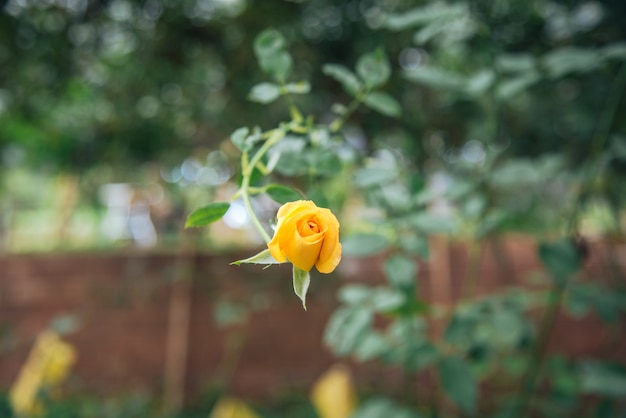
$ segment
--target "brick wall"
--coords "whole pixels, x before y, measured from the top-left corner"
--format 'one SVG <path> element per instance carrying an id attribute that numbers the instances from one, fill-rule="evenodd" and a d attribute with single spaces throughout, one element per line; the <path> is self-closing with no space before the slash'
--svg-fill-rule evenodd
<path id="1" fill-rule="evenodd" d="M 194 395 L 213 380 L 226 381 L 233 392 L 248 397 L 261 397 L 276 394 L 293 387 L 305 388 L 336 360 L 322 344 L 323 331 L 327 320 L 336 306 L 335 290 L 347 281 L 378 283 L 383 280 L 380 259 L 345 259 L 337 272 L 330 276 L 313 273 L 306 313 L 293 293 L 289 266 L 275 266 L 265 270 L 257 266 L 230 267 L 229 262 L 250 254 L 206 255 L 130 253 L 123 254 L 75 254 L 13 255 L 0 257 L 0 391 L 6 390 L 15 378 L 36 335 L 59 315 L 71 314 L 80 320 L 80 327 L 66 338 L 77 347 L 79 357 L 69 385 L 76 390 L 110 394 L 139 390 L 150 393 L 161 394 L 165 376 L 178 373 L 184 380 L 184 388 L 188 395 Z M 503 287 L 520 283 L 540 268 L 532 242 L 526 239 L 508 239 L 496 248 L 485 247 L 480 265 L 479 293 L 489 293 Z M 459 298 L 467 266 L 467 246 L 442 241 L 434 243 L 435 252 L 429 264 L 422 263 L 419 275 L 419 292 L 430 301 L 446 303 Z M 561 316 L 553 340 L 554 348 L 579 356 L 591 355 L 614 356 L 626 353 L 626 338 L 607 348 L 597 318 L 590 317 L 575 321 Z M 226 327 L 219 327 L 213 318 L 217 302 L 249 310 L 248 320 Z M 189 308 L 189 320 L 182 323 L 170 322 L 173 294 L 184 295 L 178 301 Z M 361 383 L 375 382 L 386 370 L 374 364 L 354 368 Z M 605 247 L 594 245 L 588 269 L 606 271 Z M 387 388 L 401 385 L 400 375 L 385 375 Z M 168 336 L 187 335 L 186 341 L 174 341 L 175 348 L 168 347 Z M 173 358 L 182 356 L 182 366 L 170 368 Z"/>

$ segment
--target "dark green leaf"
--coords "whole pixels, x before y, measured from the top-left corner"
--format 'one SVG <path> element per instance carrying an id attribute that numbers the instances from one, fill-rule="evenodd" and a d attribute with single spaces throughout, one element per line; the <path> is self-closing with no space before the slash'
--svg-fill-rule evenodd
<path id="1" fill-rule="evenodd" d="M 294 189 L 287 186 L 276 184 L 273 184 L 266 186 L 265 191 L 273 200 L 279 203 L 284 204 L 288 202 L 296 201 L 302 199 L 302 195 Z"/>
<path id="2" fill-rule="evenodd" d="M 397 118 L 401 115 L 402 110 L 400 104 L 391 96 L 382 92 L 376 91 L 369 94 L 364 101 L 364 104 L 372 109 L 377 111 L 380 113 L 390 117 Z"/>
<path id="3" fill-rule="evenodd" d="M 577 250 L 571 239 L 562 239 L 562 240 L 550 243 L 541 243 L 539 247 L 539 255 L 543 263 L 547 269 L 556 280 L 564 280 L 578 270 L 580 266 L 580 262 Z"/>
<path id="4" fill-rule="evenodd" d="M 373 89 L 382 85 L 387 81 L 391 73 L 391 69 L 386 55 L 382 49 L 378 49 L 373 52 L 365 54 L 358 59 L 356 66 L 357 73 L 369 89 Z"/>
<path id="5" fill-rule="evenodd" d="M 230 204 L 226 202 L 217 202 L 195 210 L 187 217 L 185 227 L 198 227 L 207 225 L 221 219 L 230 207 Z"/>
<path id="6" fill-rule="evenodd" d="M 478 396 L 477 381 L 470 367 L 465 360 L 455 356 L 443 358 L 439 363 L 438 368 L 439 377 L 443 388 L 450 399 L 465 413 L 472 414 L 476 411 Z"/>

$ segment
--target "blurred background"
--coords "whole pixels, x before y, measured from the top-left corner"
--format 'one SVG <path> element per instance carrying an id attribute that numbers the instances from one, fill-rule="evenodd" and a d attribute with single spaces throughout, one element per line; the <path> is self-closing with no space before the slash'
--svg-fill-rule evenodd
<path id="1" fill-rule="evenodd" d="M 338 359 L 323 340 L 325 325 L 338 304 L 335 292 L 345 283 L 385 284 L 380 254 L 391 249 L 371 231 L 387 220 L 424 207 L 438 216 L 387 227 L 400 232 L 416 227 L 412 252 L 421 260 L 419 288 L 425 301 L 449 304 L 461 301 L 464 271 L 472 269 L 472 240 L 487 243 L 477 268 L 484 273 L 477 295 L 519 283 L 547 263 L 535 249 L 535 241 L 561 236 L 576 215 L 575 235 L 590 254 L 592 275 L 615 285 L 622 293 L 581 290 L 574 311 L 584 317 L 590 305 L 608 308 L 610 344 L 590 344 L 607 336 L 585 331 L 583 339 L 564 338 L 566 358 L 594 355 L 624 363 L 624 341 L 624 201 L 626 197 L 626 3 L 620 0 L 492 0 L 487 2 L 411 0 L 3 0 L 0 7 L 0 391 L 8 394 L 41 331 L 53 328 L 76 348 L 73 371 L 68 371 L 66 390 L 92 400 L 47 408 L 49 416 L 144 416 L 159 408 L 174 413 L 189 404 L 188 416 L 207 416 L 219 394 L 227 392 L 258 401 L 267 416 L 318 416 L 307 399 L 312 383 Z M 255 36 L 270 26 L 283 33 L 294 61 L 293 80 L 309 80 L 312 93 L 297 98 L 299 107 L 321 124 L 333 120 L 333 104 L 349 102 L 349 93 L 320 69 L 329 62 L 353 68 L 360 56 L 377 48 L 384 49 L 394 75 L 384 88 L 403 109 L 399 116 L 360 107 L 346 123 L 333 159 L 318 165 L 315 180 L 290 182 L 340 214 L 342 232 L 357 234 L 345 243 L 346 258 L 332 281 L 314 282 L 307 314 L 290 292 L 290 271 L 228 266 L 263 245 L 240 202 L 235 201 L 223 219 L 209 228 L 184 230 L 185 217 L 194 209 L 214 201 L 226 201 L 237 189 L 240 153 L 229 137 L 238 126 L 273 128 L 289 114 L 289 105 L 281 101 L 264 105 L 248 99 L 252 87 L 265 80 L 252 50 Z M 407 385 L 400 371 L 354 361 L 352 371 L 368 395 L 382 390 L 400 394 Z M 613 416 L 623 412 L 626 376 L 615 372 L 593 395 L 610 393 Z M 261 195 L 253 201 L 263 220 L 272 219 L 279 204 Z M 597 318 L 583 318 L 591 331 Z M 281 176 L 301 175 L 284 167 Z M 563 371 L 564 386 L 574 381 Z M 296 337 L 305 328 L 311 334 Z"/>

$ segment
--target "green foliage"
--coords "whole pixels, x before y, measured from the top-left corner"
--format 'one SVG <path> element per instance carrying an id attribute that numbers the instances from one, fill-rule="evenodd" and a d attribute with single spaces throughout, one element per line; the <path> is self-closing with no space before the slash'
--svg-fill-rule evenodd
<path id="1" fill-rule="evenodd" d="M 185 227 L 196 227 L 205 226 L 219 220 L 223 217 L 230 207 L 230 204 L 225 202 L 216 202 L 194 210 L 187 218 L 185 225 Z"/>
<path id="2" fill-rule="evenodd" d="M 478 395 L 477 382 L 469 365 L 462 359 L 458 357 L 448 357 L 441 359 L 438 365 L 438 373 L 443 388 L 447 394 L 461 410 L 469 414 L 473 414 L 476 412 Z"/>

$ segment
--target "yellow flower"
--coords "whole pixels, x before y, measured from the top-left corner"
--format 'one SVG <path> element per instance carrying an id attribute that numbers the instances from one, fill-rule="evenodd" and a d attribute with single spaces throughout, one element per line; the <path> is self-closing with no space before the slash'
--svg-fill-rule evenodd
<path id="1" fill-rule="evenodd" d="M 329 209 L 317 207 L 313 202 L 301 200 L 284 204 L 278 211 L 277 218 L 277 226 L 274 236 L 268 245 L 271 255 L 280 263 L 288 261 L 301 270 L 309 272 L 315 264 L 318 271 L 322 273 L 331 273 L 336 267 L 340 261 L 342 248 L 339 242 L 339 221 Z"/>

